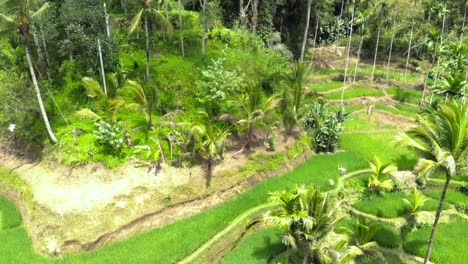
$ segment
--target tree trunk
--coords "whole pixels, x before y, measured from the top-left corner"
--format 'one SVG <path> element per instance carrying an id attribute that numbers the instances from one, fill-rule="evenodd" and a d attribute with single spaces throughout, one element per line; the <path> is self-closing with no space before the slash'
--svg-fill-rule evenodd
<path id="1" fill-rule="evenodd" d="M 439 220 L 442 210 L 447 190 L 448 189 L 451 178 L 450 174 L 446 171 L 446 181 L 440 199 L 436 214 L 431 233 L 430 237 L 427 251 L 424 260 L 424 264 L 428 264 L 431 253 L 435 235 Z"/>
<path id="2" fill-rule="evenodd" d="M 183 25 L 182 10 L 183 8 L 181 0 L 178 0 L 179 14 L 180 33 L 181 50 L 182 56 L 183 57 L 185 57 L 184 37 L 183 30 Z"/>
<path id="3" fill-rule="evenodd" d="M 212 172 L 212 165 L 213 159 L 210 154 L 210 156 L 208 158 L 208 165 L 207 163 L 208 168 L 206 185 L 207 188 L 211 186 Z"/>
<path id="4" fill-rule="evenodd" d="M 407 82 L 407 75 L 408 67 L 411 51 L 412 40 L 413 34 L 414 24 L 414 20 L 413 18 L 412 25 L 410 35 L 409 45 L 408 47 L 406 63 L 405 69 L 404 80 L 404 88 L 406 88 Z"/>
<path id="5" fill-rule="evenodd" d="M 371 88 L 373 85 L 374 77 L 376 66 L 378 51 L 379 43 L 380 41 L 381 25 L 379 22 L 378 28 L 378 32 L 376 44 L 375 53 L 374 57 L 373 68 L 371 80 Z"/>
<path id="6" fill-rule="evenodd" d="M 357 77 L 358 67 L 360 60 L 360 56 L 362 51 L 362 47 L 364 39 L 364 36 L 361 36 L 361 38 L 358 50 L 357 59 L 355 67 L 354 75 L 353 80 L 353 82 L 355 82 Z"/>
<path id="7" fill-rule="evenodd" d="M 239 0 L 239 23 L 241 28 L 243 28 L 245 25 L 245 15 L 244 2 L 243 0 Z"/>
<path id="8" fill-rule="evenodd" d="M 43 53 L 40 45 L 39 42 L 37 34 L 37 30 L 33 23 L 32 25 L 31 23 L 31 31 L 33 38 L 37 53 L 41 62 L 42 63 L 46 62 L 45 59 L 45 57 Z M 40 69 L 39 71 L 40 77 L 42 76 L 41 73 Z"/>
<path id="9" fill-rule="evenodd" d="M 49 136 L 53 143 L 57 143 L 57 140 L 51 128 L 45 108 L 43 102 L 39 86 L 37 82 L 36 76 L 34 70 L 27 41 L 24 41 L 25 51 L 29 68 L 31 76 L 35 90 L 41 113 Z"/>
<path id="10" fill-rule="evenodd" d="M 459 46 L 461 47 L 463 43 L 463 41 L 465 26 L 466 18 L 468 6 L 468 1 L 465 5 L 464 14 L 463 22 L 462 25 L 462 29 L 461 27 L 462 31 L 460 37 L 460 42 Z"/>
<path id="11" fill-rule="evenodd" d="M 347 48 L 346 61 L 345 65 L 344 82 L 342 89 L 341 102 L 341 109 L 343 113 L 344 111 L 344 98 L 345 88 L 347 80 L 347 73 L 348 69 L 350 52 L 351 46 L 352 33 L 352 29 L 354 21 L 355 7 L 355 1 L 353 0 L 352 11 L 352 15 L 349 32 L 349 36 Z"/>
<path id="12" fill-rule="evenodd" d="M 121 5 L 122 10 L 123 9 L 125 16 L 126 17 L 128 17 L 128 11 L 127 4 L 126 0 L 122 0 L 120 1 Z"/>
<path id="13" fill-rule="evenodd" d="M 307 41 L 308 32 L 309 28 L 310 20 L 310 16 L 311 10 L 312 0 L 308 0 L 307 7 L 307 14 L 305 27 L 304 32 L 302 45 L 300 58 L 302 62 L 304 59 L 304 55 L 306 47 Z"/>
<path id="14" fill-rule="evenodd" d="M 41 27 L 40 29 L 42 44 L 44 49 L 45 59 L 48 66 L 50 66 L 49 56 L 47 48 L 47 45 L 45 39 L 44 33 Z"/>
<path id="15" fill-rule="evenodd" d="M 319 18 L 317 15 L 316 21 L 314 37 L 313 46 L 311 57 L 311 61 L 312 61 L 314 56 L 317 40 L 318 31 L 319 23 Z"/>
<path id="16" fill-rule="evenodd" d="M 107 97 L 108 95 L 106 80 L 105 71 L 103 62 L 102 51 L 101 46 L 100 39 L 97 40 L 98 46 L 98 51 L 100 64 L 102 80 L 103 84 L 104 92 Z"/>
<path id="17" fill-rule="evenodd" d="M 425 104 L 425 96 L 427 88 L 427 81 L 429 77 L 428 74 L 429 76 L 429 71 L 428 71 L 425 76 L 424 82 L 422 95 L 420 103 L 420 106 L 424 106 Z"/>
<path id="18" fill-rule="evenodd" d="M 394 42 L 395 34 L 392 34 L 389 50 L 388 60 L 387 67 L 386 77 L 386 81 L 388 84 L 389 76 L 389 72 L 391 60 L 392 54 L 393 44 Z M 396 19 L 394 17 L 393 24 L 393 28 L 395 28 Z"/>
<path id="19" fill-rule="evenodd" d="M 206 9 L 206 4 L 207 0 L 201 0 L 202 2 L 202 10 L 203 24 L 202 41 L 202 54 L 205 55 L 206 51 L 206 42 L 207 26 Z"/>
<path id="20" fill-rule="evenodd" d="M 107 37 L 110 37 L 110 29 L 109 20 L 109 16 L 107 12 L 107 10 L 106 3 L 103 4 L 105 18 L 106 30 Z"/>
<path id="21" fill-rule="evenodd" d="M 256 34 L 258 23 L 258 0 L 253 0 L 252 13 L 252 31 L 255 35 Z"/>
<path id="22" fill-rule="evenodd" d="M 304 250 L 303 254 L 304 253 L 302 264 L 308 264 L 309 260 L 309 258 L 310 248 L 307 246 L 305 246 Z"/>
<path id="23" fill-rule="evenodd" d="M 149 82 L 150 80 L 150 58 L 149 43 L 148 24 L 147 12 L 146 7 L 143 12 L 144 12 L 145 33 L 146 43 L 146 81 Z"/>
<path id="24" fill-rule="evenodd" d="M 339 18 L 340 21 L 342 18 L 344 7 L 345 0 L 342 0 L 341 5 L 340 13 Z"/>

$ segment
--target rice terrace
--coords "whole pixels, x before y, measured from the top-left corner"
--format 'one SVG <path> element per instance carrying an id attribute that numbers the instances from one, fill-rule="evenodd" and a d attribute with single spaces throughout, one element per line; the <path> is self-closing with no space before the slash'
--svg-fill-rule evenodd
<path id="1" fill-rule="evenodd" d="M 189 264 L 193 263 L 252 264 L 426 263 L 449 264 L 468 264 L 468 67 L 467 0 L 119 0 L 0 0 L 0 264 L 73 263 Z"/>

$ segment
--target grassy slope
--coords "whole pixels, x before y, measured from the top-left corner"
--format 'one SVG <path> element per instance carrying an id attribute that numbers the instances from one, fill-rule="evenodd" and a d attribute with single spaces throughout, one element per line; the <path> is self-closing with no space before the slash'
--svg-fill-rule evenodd
<path id="1" fill-rule="evenodd" d="M 331 155 L 317 155 L 291 172 L 283 176 L 269 179 L 261 183 L 246 193 L 217 207 L 205 211 L 193 217 L 176 222 L 163 228 L 153 230 L 135 235 L 126 240 L 117 242 L 93 251 L 67 257 L 61 260 L 44 259 L 35 253 L 22 227 L 13 232 L 2 237 L 5 247 L 0 247 L 0 256 L 11 263 L 24 263 L 25 258 L 37 263 L 127 263 L 171 263 L 190 253 L 207 240 L 218 232 L 242 212 L 265 201 L 270 191 L 290 188 L 298 184 L 313 184 L 327 190 L 331 188 L 327 180 L 332 179 L 338 180 L 339 174 L 337 170 L 338 166 L 346 166 L 350 171 L 367 167 L 366 161 L 358 155 L 350 152 L 343 152 Z M 5 243 L 10 240 L 22 242 L 14 243 Z M 24 252 L 18 256 L 17 252 Z"/>
<path id="2" fill-rule="evenodd" d="M 438 226 L 433 249 L 431 256 L 431 260 L 437 263 L 464 264 L 468 258 L 468 251 L 466 247 L 468 244 L 468 222 L 454 222 L 456 223 L 445 224 L 441 224 Z M 427 245 L 431 230 L 431 226 L 429 226 L 410 233 L 405 236 L 403 246 L 404 250 L 411 254 L 417 255 L 423 257 L 427 249 Z"/>

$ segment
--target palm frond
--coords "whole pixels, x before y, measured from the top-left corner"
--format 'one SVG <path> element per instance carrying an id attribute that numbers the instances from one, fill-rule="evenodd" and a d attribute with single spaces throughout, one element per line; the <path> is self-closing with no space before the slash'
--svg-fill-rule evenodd
<path id="1" fill-rule="evenodd" d="M 102 88 L 98 81 L 92 78 L 88 77 L 84 77 L 83 79 L 82 77 L 82 83 L 85 88 L 87 92 L 87 96 L 94 99 L 99 100 L 106 98 L 106 97 Z"/>
<path id="2" fill-rule="evenodd" d="M 135 16 L 131 21 L 129 29 L 129 34 L 130 34 L 136 31 L 139 27 L 141 23 L 141 19 L 144 11 L 146 10 L 142 9 L 135 15 Z"/>
<path id="3" fill-rule="evenodd" d="M 102 117 L 98 115 L 94 112 L 91 110 L 87 108 L 85 108 L 76 112 L 76 116 L 80 117 L 81 118 L 89 119 L 94 121 L 98 121 L 102 119 Z"/>
<path id="4" fill-rule="evenodd" d="M 31 15 L 31 19 L 35 19 L 38 18 L 43 15 L 44 12 L 48 10 L 51 6 L 52 5 L 48 2 L 45 3 L 36 11 Z"/>

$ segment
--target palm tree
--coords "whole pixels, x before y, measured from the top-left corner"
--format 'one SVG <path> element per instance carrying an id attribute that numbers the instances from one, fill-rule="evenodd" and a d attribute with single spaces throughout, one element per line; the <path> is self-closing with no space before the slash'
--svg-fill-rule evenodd
<path id="1" fill-rule="evenodd" d="M 178 0 L 178 4 L 179 20 L 179 21 L 180 41 L 182 57 L 185 57 L 185 47 L 184 45 L 183 22 L 182 12 L 183 8 L 182 0 Z"/>
<path id="2" fill-rule="evenodd" d="M 268 211 L 264 217 L 264 221 L 268 224 L 279 228 L 285 231 L 282 241 L 288 247 L 288 258 L 289 256 L 289 249 L 297 249 L 300 253 L 303 259 L 302 263 L 307 264 L 311 256 L 315 263 L 319 263 L 321 257 L 322 249 L 321 244 L 326 236 L 334 227 L 341 218 L 337 216 L 337 210 L 341 203 L 336 203 L 326 194 L 321 193 L 318 189 L 301 186 L 289 191 L 279 191 L 270 193 L 269 202 L 276 207 L 273 211 Z"/>
<path id="3" fill-rule="evenodd" d="M 30 5 L 30 0 L 4 0 L 0 2 L 0 10 L 9 12 L 7 13 L 0 13 L 0 32 L 13 33 L 19 33 L 22 44 L 24 47 L 31 77 L 35 90 L 43 120 L 50 138 L 55 144 L 57 140 L 52 130 L 42 98 L 40 89 L 36 77 L 29 47 L 30 27 L 33 20 L 38 17 L 50 7 L 49 3 L 45 3 L 35 11 L 29 9 Z"/>
<path id="4" fill-rule="evenodd" d="M 355 8 L 355 0 L 353 0 L 352 9 L 352 14 L 349 29 L 349 35 L 347 47 L 346 61 L 345 66 L 344 78 L 342 90 L 341 101 L 341 107 L 343 113 L 344 111 L 344 95 L 346 87 L 345 88 L 347 81 L 347 77 L 348 67 L 350 54 L 352 35 L 354 22 Z"/>
<path id="5" fill-rule="evenodd" d="M 404 88 L 406 88 L 407 80 L 407 75 L 409 62 L 411 54 L 411 50 L 413 37 L 413 32 L 415 24 L 413 18 L 411 25 L 410 37 L 408 46 L 407 55 L 406 63 L 405 67 L 404 82 Z"/>
<path id="6" fill-rule="evenodd" d="M 466 96 L 465 92 L 468 87 L 468 83 L 465 76 L 464 72 L 460 72 L 458 73 L 454 73 L 443 76 L 437 86 L 433 90 L 434 93 L 446 96 L 446 99 L 461 99 Z"/>
<path id="7" fill-rule="evenodd" d="M 290 73 L 284 76 L 284 78 L 287 82 L 287 86 L 284 90 L 283 98 L 284 116 L 284 123 L 286 127 L 287 134 L 291 134 L 293 129 L 296 125 L 299 120 L 303 115 L 304 111 L 303 106 L 304 88 L 310 73 L 311 66 L 302 61 L 296 61 L 293 65 Z"/>
<path id="8" fill-rule="evenodd" d="M 265 100 L 263 94 L 263 90 L 261 86 L 256 83 L 249 83 L 245 88 L 245 92 L 239 97 L 238 101 L 245 118 L 239 121 L 238 120 L 238 124 L 245 126 L 247 130 L 247 141 L 244 147 L 248 149 L 250 148 L 253 140 L 254 132 L 255 128 L 260 128 L 269 129 L 271 125 L 268 121 L 268 118 L 278 105 L 279 103 L 279 99 L 277 95 L 274 95 Z"/>
<path id="9" fill-rule="evenodd" d="M 212 178 L 213 161 L 218 157 L 222 157 L 222 155 L 225 145 L 227 136 L 229 135 L 229 130 L 225 128 L 219 128 L 214 124 L 209 116 L 209 113 L 205 110 L 199 112 L 199 114 L 202 118 L 201 122 L 193 126 L 191 130 L 193 134 L 197 137 L 197 146 L 199 153 L 206 158 L 207 162 L 207 175 L 206 188 L 210 187 Z"/>
<path id="10" fill-rule="evenodd" d="M 148 84 L 142 85 L 138 82 L 130 80 L 127 80 L 123 88 L 129 90 L 132 95 L 133 96 L 127 99 L 126 107 L 136 109 L 144 113 L 149 129 L 153 129 L 152 116 L 157 106 L 158 102 L 158 98 L 157 89 L 154 84 Z"/>
<path id="11" fill-rule="evenodd" d="M 371 83 L 373 84 L 376 67 L 377 57 L 378 53 L 378 49 L 380 40 L 381 28 L 382 24 L 381 20 L 385 15 L 383 14 L 387 11 L 385 10 L 386 6 L 382 1 L 381 5 L 380 10 L 379 9 L 377 20 L 378 18 L 378 30 L 376 44 L 374 57 L 372 74 L 371 79 Z"/>
<path id="12" fill-rule="evenodd" d="M 396 166 L 391 163 L 382 163 L 380 159 L 376 155 L 373 160 L 368 163 L 370 163 L 371 175 L 368 181 L 368 187 L 372 190 L 378 192 L 382 190 L 390 191 L 394 185 L 393 180 L 388 178 L 390 175 L 398 170 Z"/>
<path id="13" fill-rule="evenodd" d="M 360 42 L 357 55 L 357 60 L 354 73 L 353 82 L 355 82 L 357 77 L 358 68 L 360 60 L 362 50 L 362 46 L 364 41 L 364 39 L 367 33 L 367 22 L 372 12 L 368 9 L 359 9 L 356 14 L 355 19 L 355 25 L 359 26 L 358 34 L 360 35 Z"/>
<path id="14" fill-rule="evenodd" d="M 149 16 L 154 17 L 155 21 L 167 31 L 172 32 L 173 30 L 172 24 L 170 23 L 168 19 L 157 10 L 151 7 L 151 3 L 155 0 L 140 0 L 141 8 L 132 20 L 129 29 L 129 33 L 133 33 L 140 27 L 142 23 L 142 18 L 143 20 L 146 42 L 146 75 L 145 75 L 147 83 L 150 79 L 150 48 L 149 50 L 150 39 L 148 31 L 149 22 L 148 20 Z"/>
<path id="15" fill-rule="evenodd" d="M 125 101 L 121 98 L 117 96 L 117 91 L 119 87 L 116 74 L 108 74 L 106 77 L 108 86 L 107 87 L 107 92 L 101 84 L 95 79 L 88 77 L 82 78 L 82 84 L 86 91 L 86 95 L 97 103 L 99 110 L 104 110 L 105 116 L 115 120 L 115 115 L 120 108 L 125 105 Z M 103 119 L 104 118 L 94 111 L 88 108 L 84 108 L 77 111 L 76 115 L 80 117 L 90 119 L 96 121 Z"/>
<path id="16" fill-rule="evenodd" d="M 304 31 L 303 40 L 301 49 L 300 60 L 304 60 L 304 55 L 306 47 L 307 40 L 310 23 L 310 18 L 311 10 L 312 0 L 307 0 L 307 13 L 305 26 Z"/>
<path id="17" fill-rule="evenodd" d="M 466 157 L 468 154 L 468 121 L 467 123 L 468 110 L 468 106 L 459 106 L 456 101 L 452 101 L 443 105 L 437 110 L 433 109 L 427 110 L 428 114 L 418 116 L 418 121 L 419 125 L 396 137 L 396 141 L 412 150 L 416 151 L 421 157 L 416 167 L 419 172 L 424 175 L 430 175 L 437 167 L 445 171 L 446 180 L 439 202 L 433 226 L 425 259 L 426 264 L 429 260 L 435 235 L 447 191 L 451 178 L 456 175 L 460 170 L 466 166 Z"/>

